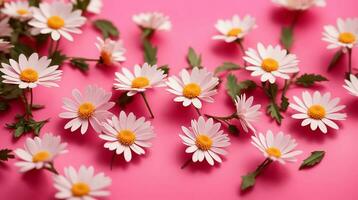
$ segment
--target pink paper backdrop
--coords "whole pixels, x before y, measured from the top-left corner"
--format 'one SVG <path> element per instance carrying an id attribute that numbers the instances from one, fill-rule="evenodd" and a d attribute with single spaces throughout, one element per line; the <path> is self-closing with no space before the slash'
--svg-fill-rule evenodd
<path id="1" fill-rule="evenodd" d="M 194 164 L 181 171 L 180 167 L 189 155 L 184 154 L 184 146 L 178 136 L 181 132 L 180 125 L 188 126 L 191 119 L 198 117 L 193 108 L 184 109 L 180 104 L 172 102 L 173 97 L 162 88 L 149 92 L 147 96 L 156 116 L 152 121 L 157 135 L 153 142 L 153 146 L 144 157 L 136 157 L 128 164 L 121 158 L 117 158 L 111 172 L 109 168 L 112 153 L 102 147 L 104 142 L 92 131 L 82 135 L 78 132 L 72 133 L 63 129 L 65 121 L 57 117 L 62 110 L 62 97 L 70 97 L 72 88 L 82 89 L 89 84 L 96 84 L 111 91 L 114 73 L 121 68 L 90 66 L 90 71 L 85 75 L 67 65 L 62 66 L 64 73 L 60 88 L 49 89 L 41 87 L 35 89 L 35 103 L 46 104 L 46 109 L 35 112 L 35 118 L 40 119 L 51 118 L 50 123 L 46 124 L 41 133 L 50 132 L 61 135 L 64 141 L 68 142 L 70 152 L 56 159 L 56 166 L 62 174 L 64 166 L 93 165 L 97 171 L 103 171 L 112 178 L 111 195 L 108 199 L 123 199 L 127 200 L 140 199 L 248 199 L 328 199 L 358 199 L 358 172 L 357 147 L 358 135 L 355 130 L 358 116 L 358 101 L 342 88 L 344 70 L 347 64 L 345 60 L 340 63 L 337 69 L 328 74 L 325 69 L 334 52 L 325 49 L 326 45 L 321 39 L 321 33 L 325 24 L 335 24 L 337 17 L 356 17 L 358 4 L 356 0 L 327 0 L 327 7 L 312 9 L 302 15 L 297 24 L 295 32 L 296 40 L 292 50 L 299 57 L 301 72 L 310 72 L 321 73 L 329 78 L 329 82 L 315 88 L 321 91 L 330 91 L 332 95 L 342 97 L 342 103 L 347 105 L 346 111 L 349 118 L 342 123 L 340 131 L 331 131 L 326 135 L 300 127 L 298 121 L 290 119 L 293 110 L 286 112 L 281 128 L 264 115 L 256 126 L 259 131 L 274 130 L 292 134 L 299 142 L 298 148 L 304 150 L 304 154 L 298 157 L 299 163 L 281 165 L 274 163 L 259 178 L 254 189 L 242 194 L 239 189 L 242 175 L 255 168 L 264 158 L 250 143 L 250 134 L 242 134 L 238 137 L 231 136 L 232 144 L 228 149 L 229 153 L 222 164 L 211 168 L 206 164 Z M 106 18 L 111 20 L 119 27 L 127 52 L 127 61 L 122 65 L 131 68 L 134 64 L 143 62 L 140 41 L 140 31 L 131 20 L 132 15 L 144 11 L 160 11 L 170 16 L 173 26 L 171 32 L 158 32 L 152 40 L 159 48 L 159 64 L 169 64 L 171 68 L 170 74 L 176 74 L 187 65 L 185 59 L 188 47 L 192 46 L 203 55 L 203 65 L 212 70 L 224 61 L 241 62 L 242 55 L 237 46 L 210 39 L 216 32 L 214 25 L 218 19 L 230 18 L 234 14 L 244 15 L 248 13 L 257 19 L 258 28 L 248 35 L 244 43 L 245 47 L 255 47 L 258 41 L 267 44 L 277 44 L 281 26 L 288 23 L 291 17 L 290 13 L 274 6 L 269 0 L 210 0 L 179 0 L 175 1 L 159 0 L 143 1 L 105 0 L 102 15 L 92 17 L 90 21 L 97 18 Z M 56 191 L 52 185 L 51 174 L 45 171 L 35 171 L 24 174 L 18 173 L 13 160 L 0 167 L 0 189 L 1 199 L 29 199 L 46 200 L 53 199 Z M 94 45 L 95 39 L 99 34 L 88 23 L 84 28 L 84 34 L 75 37 L 75 42 L 61 41 L 61 48 L 69 55 L 96 58 L 98 53 Z M 12 121 L 16 113 L 22 112 L 22 105 L 15 103 L 9 112 L 0 116 L 1 123 L 0 146 L 14 149 L 24 145 L 25 136 L 16 142 L 3 125 Z M 205 104 L 202 113 L 225 115 L 231 113 L 234 108 L 222 85 L 215 104 Z M 299 164 L 312 150 L 326 150 L 326 156 L 321 164 L 310 170 L 298 171 Z M 133 111 L 137 116 L 149 116 L 142 100 L 138 95 L 132 104 L 126 108 L 127 112 Z M 253 94 L 256 102 L 266 105 L 267 101 L 260 90 Z M 300 95 L 302 88 L 292 88 L 287 96 Z M 353 57 L 354 66 L 358 65 L 358 54 L 355 50 Z M 249 77 L 248 72 L 235 72 L 240 77 Z M 113 113 L 118 114 L 120 108 L 114 108 Z M 114 96 L 118 96 L 118 92 L 114 90 Z"/>

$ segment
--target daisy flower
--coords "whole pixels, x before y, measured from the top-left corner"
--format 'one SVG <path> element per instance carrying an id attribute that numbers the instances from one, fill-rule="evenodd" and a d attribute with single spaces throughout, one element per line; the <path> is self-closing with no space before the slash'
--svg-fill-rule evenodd
<path id="1" fill-rule="evenodd" d="M 46 87 L 58 87 L 58 83 L 54 83 L 61 80 L 61 76 L 62 72 L 61 70 L 56 70 L 60 67 L 57 65 L 49 66 L 51 62 L 51 59 L 49 59 L 45 56 L 39 58 L 39 55 L 37 53 L 33 53 L 27 60 L 26 56 L 24 54 L 20 54 L 18 63 L 12 59 L 9 60 L 9 64 L 1 63 L 2 67 L 0 70 L 3 73 L 2 78 L 4 78 L 3 83 L 16 84 L 20 86 L 18 87 L 22 89 L 29 88 L 34 88 L 38 86 L 38 85 L 42 85 Z"/>
<path id="2" fill-rule="evenodd" d="M 350 49 L 357 45 L 358 41 L 358 18 L 353 18 L 355 19 L 348 18 L 345 20 L 338 18 L 337 21 L 337 27 L 335 27 L 331 25 L 324 26 L 324 29 L 323 36 L 322 40 L 327 42 L 330 43 L 327 47 L 328 49 L 332 49 L 341 47 L 346 48 L 350 48 Z"/>
<path id="3" fill-rule="evenodd" d="M 353 74 L 350 74 L 350 80 L 345 80 L 346 85 L 343 85 L 344 88 L 349 91 L 350 94 L 354 96 L 358 96 L 358 81 L 357 77 Z"/>
<path id="4" fill-rule="evenodd" d="M 32 18 L 32 11 L 33 7 L 30 7 L 28 1 L 14 1 L 10 2 L 6 2 L 4 5 L 4 8 L 1 9 L 2 12 L 9 17 L 19 19 L 20 21 L 24 21 L 29 19 Z"/>
<path id="5" fill-rule="evenodd" d="M 214 100 L 211 96 L 215 95 L 218 91 L 215 89 L 219 82 L 219 79 L 210 72 L 205 69 L 200 69 L 196 67 L 190 73 L 184 68 L 180 73 L 180 78 L 175 76 L 169 77 L 166 83 L 168 87 L 167 91 L 178 96 L 173 100 L 176 102 L 183 102 L 183 106 L 188 106 L 193 104 L 195 108 L 200 109 L 202 106 L 201 100 L 212 103 Z"/>
<path id="6" fill-rule="evenodd" d="M 5 39 L 0 39 L 0 52 L 9 53 L 11 47 L 12 48 L 13 46 L 10 42 L 3 40 Z"/>
<path id="7" fill-rule="evenodd" d="M 326 5 L 326 1 L 324 0 L 272 0 L 272 2 L 288 9 L 293 10 L 306 10 L 314 6 L 321 7 L 327 6 Z"/>
<path id="8" fill-rule="evenodd" d="M 103 173 L 94 174 L 94 169 L 92 166 L 86 167 L 82 165 L 77 172 L 73 166 L 64 168 L 64 175 L 58 175 L 53 177 L 54 183 L 54 187 L 59 191 L 55 194 L 55 198 L 59 199 L 76 200 L 94 200 L 98 197 L 110 196 L 110 192 L 106 188 L 111 185 L 111 178 L 107 176 Z"/>
<path id="9" fill-rule="evenodd" d="M 164 14 L 156 12 L 148 12 L 146 13 L 141 13 L 133 16 L 132 19 L 137 25 L 144 29 L 161 30 L 167 31 L 171 29 L 171 25 L 172 26 L 168 16 L 165 16 Z"/>
<path id="10" fill-rule="evenodd" d="M 241 124 L 245 132 L 248 132 L 248 128 L 249 129 L 255 133 L 256 131 L 252 124 L 250 123 L 257 121 L 258 117 L 261 113 L 259 110 L 262 106 L 260 104 L 254 105 L 253 104 L 254 97 L 252 96 L 247 99 L 246 98 L 246 94 L 242 94 L 244 95 L 238 96 L 236 98 L 235 102 L 236 110 L 237 114 L 236 112 L 237 117 Z"/>
<path id="11" fill-rule="evenodd" d="M 283 164 L 287 162 L 295 162 L 297 161 L 296 156 L 302 153 L 302 151 L 298 150 L 294 150 L 297 145 L 296 140 L 292 138 L 291 137 L 291 136 L 282 132 L 280 132 L 277 134 L 273 135 L 272 131 L 268 130 L 266 134 L 266 137 L 264 134 L 260 133 L 257 135 L 251 136 L 252 141 L 250 142 L 263 153 L 265 157 L 270 159 L 273 161 L 278 161 Z"/>
<path id="12" fill-rule="evenodd" d="M 99 37 L 97 37 L 98 43 L 95 44 L 100 53 L 100 61 L 106 65 L 110 65 L 117 62 L 122 62 L 126 60 L 126 58 L 124 56 L 124 52 L 125 54 L 126 50 L 123 45 L 123 43 L 121 40 L 117 41 L 112 40 L 109 38 L 103 40 Z"/>
<path id="13" fill-rule="evenodd" d="M 118 90 L 128 91 L 127 95 L 132 96 L 140 92 L 144 92 L 148 89 L 155 87 L 162 87 L 166 85 L 162 81 L 166 76 L 163 70 L 159 69 L 156 64 L 152 66 L 145 62 L 142 66 L 136 65 L 134 67 L 134 74 L 126 68 L 122 67 L 122 73 L 118 72 L 115 73 L 116 78 L 115 79 L 114 88 Z"/>
<path id="14" fill-rule="evenodd" d="M 145 121 L 144 117 L 137 119 L 133 113 L 131 113 L 127 116 L 125 112 L 121 110 L 119 117 L 113 116 L 111 120 L 108 120 L 102 124 L 104 128 L 103 129 L 104 134 L 99 135 L 100 138 L 108 142 L 104 143 L 104 147 L 112 151 L 115 151 L 117 155 L 124 154 L 124 159 L 128 162 L 132 159 L 132 155 L 131 151 L 139 155 L 145 154 L 143 147 L 147 148 L 151 146 L 150 140 L 155 137 L 150 121 Z"/>
<path id="15" fill-rule="evenodd" d="M 24 161 L 21 161 L 14 164 L 20 168 L 20 172 L 26 172 L 33 169 L 38 169 L 45 168 L 50 170 L 54 170 L 53 166 L 53 162 L 58 155 L 69 152 L 66 149 L 67 143 L 61 143 L 61 136 L 55 136 L 50 133 L 46 133 L 42 138 L 38 137 L 33 138 L 27 138 L 25 144 L 24 149 L 19 148 L 14 151 L 17 157 Z"/>
<path id="16" fill-rule="evenodd" d="M 258 43 L 257 47 L 257 51 L 251 48 L 250 48 L 245 52 L 246 56 L 244 56 L 244 60 L 251 64 L 246 69 L 253 72 L 250 74 L 253 76 L 261 76 L 261 82 L 269 81 L 271 84 L 276 82 L 276 76 L 285 79 L 290 79 L 289 73 L 295 73 L 299 71 L 298 62 L 299 62 L 294 54 L 288 54 L 287 50 L 283 49 L 278 45 L 274 47 L 270 45 L 266 48 L 264 47 L 262 43 Z"/>
<path id="17" fill-rule="evenodd" d="M 251 17 L 252 16 L 246 15 L 242 20 L 238 15 L 234 15 L 231 20 L 220 20 L 216 23 L 215 27 L 220 33 L 220 35 L 217 35 L 213 36 L 213 39 L 218 40 L 223 40 L 228 43 L 234 42 L 238 40 L 242 39 L 253 29 L 257 27 L 255 23 L 255 18 Z"/>
<path id="18" fill-rule="evenodd" d="M 227 134 L 223 134 L 223 132 L 220 128 L 221 124 L 219 123 L 214 123 L 212 118 L 210 118 L 206 121 L 201 115 L 198 120 L 191 120 L 191 128 L 189 129 L 183 126 L 182 125 L 182 130 L 186 135 L 179 135 L 185 145 L 188 146 L 185 151 L 187 153 L 192 153 L 192 162 L 198 162 L 196 161 L 202 162 L 205 158 L 208 163 L 213 166 L 214 164 L 214 160 L 221 163 L 222 161 L 219 155 L 225 155 L 226 151 L 222 149 L 230 145 L 230 140 Z"/>
<path id="19" fill-rule="evenodd" d="M 85 90 L 84 95 L 77 89 L 73 89 L 72 93 L 74 100 L 67 98 L 63 99 L 64 106 L 63 107 L 67 112 L 60 113 L 59 116 L 61 118 L 68 119 L 72 119 L 65 125 L 65 129 L 71 128 L 71 132 L 75 131 L 81 127 L 81 133 L 84 134 L 88 129 L 89 123 L 98 134 L 101 130 L 101 123 L 112 116 L 112 115 L 108 110 L 112 108 L 115 104 L 114 102 L 109 102 L 112 95 L 112 92 L 107 92 L 103 89 L 96 86 L 88 85 Z"/>
<path id="20" fill-rule="evenodd" d="M 9 18 L 5 18 L 1 20 L 0 23 L 0 28 L 1 32 L 0 33 L 0 37 L 8 36 L 12 36 L 11 35 L 13 31 L 10 25 L 9 24 Z"/>
<path id="21" fill-rule="evenodd" d="M 303 120 L 301 124 L 303 126 L 310 124 L 310 127 L 313 131 L 317 129 L 317 126 L 323 133 L 327 133 L 327 126 L 337 130 L 339 129 L 338 125 L 332 120 L 346 120 L 346 113 L 337 113 L 346 107 L 343 105 L 338 105 L 340 99 L 338 98 L 331 99 L 331 94 L 328 92 L 323 95 L 317 91 L 314 92 L 313 96 L 308 92 L 306 91 L 302 93 L 302 97 L 303 101 L 299 99 L 299 98 L 295 96 L 293 97 L 296 104 L 292 103 L 289 106 L 300 113 L 292 115 L 292 118 L 299 119 Z"/>
<path id="22" fill-rule="evenodd" d="M 52 39 L 56 41 L 60 39 L 61 36 L 73 42 L 73 38 L 70 33 L 74 33 L 79 34 L 83 32 L 79 28 L 86 22 L 86 18 L 81 16 L 81 10 L 73 10 L 73 7 L 71 3 L 65 3 L 61 1 L 55 1 L 50 4 L 46 2 L 41 3 L 39 8 L 33 8 L 33 19 L 28 23 L 35 28 L 32 32 L 34 35 L 37 31 L 42 34 L 51 34 Z"/>

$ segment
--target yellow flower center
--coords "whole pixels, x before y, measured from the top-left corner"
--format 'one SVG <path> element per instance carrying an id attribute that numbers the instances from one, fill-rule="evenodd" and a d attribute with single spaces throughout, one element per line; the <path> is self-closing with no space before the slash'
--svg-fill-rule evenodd
<path id="1" fill-rule="evenodd" d="M 135 88 L 143 88 L 149 85 L 149 79 L 145 77 L 136 77 L 136 78 L 132 80 L 132 87 Z"/>
<path id="2" fill-rule="evenodd" d="M 46 161 L 50 158 L 51 154 L 47 151 L 40 151 L 38 152 L 34 155 L 33 156 L 32 161 L 36 163 L 37 162 L 42 162 Z"/>
<path id="3" fill-rule="evenodd" d="M 111 64 L 112 56 L 112 54 L 106 51 L 102 51 L 101 54 L 101 59 L 104 64 L 109 65 Z"/>
<path id="4" fill-rule="evenodd" d="M 64 19 L 59 16 L 55 15 L 56 16 L 50 16 L 52 17 L 48 18 L 47 23 L 48 26 L 53 29 L 59 29 L 63 27 L 65 23 Z"/>
<path id="5" fill-rule="evenodd" d="M 324 107 L 320 105 L 313 105 L 310 107 L 309 108 L 307 112 L 307 115 L 311 118 L 318 120 L 323 119 L 325 117 L 326 113 L 326 111 Z"/>
<path id="6" fill-rule="evenodd" d="M 267 148 L 266 151 L 268 155 L 274 157 L 279 158 L 281 157 L 281 153 L 280 149 L 279 149 L 275 147 L 269 147 L 271 148 Z"/>
<path id="7" fill-rule="evenodd" d="M 242 29 L 238 28 L 234 28 L 230 30 L 227 34 L 229 36 L 231 36 L 235 37 L 239 35 L 241 32 L 242 34 Z"/>
<path id="8" fill-rule="evenodd" d="M 201 93 L 201 89 L 199 85 L 195 83 L 190 83 L 186 85 L 185 85 L 183 89 L 183 94 L 185 97 L 190 99 L 198 97 Z"/>
<path id="9" fill-rule="evenodd" d="M 197 136 L 196 139 L 195 143 L 198 148 L 203 151 L 206 151 L 210 149 L 213 143 L 212 139 L 206 135 L 202 134 L 201 134 Z"/>
<path id="10" fill-rule="evenodd" d="M 277 70 L 279 66 L 278 62 L 274 59 L 270 58 L 265 58 L 267 59 L 263 59 L 261 66 L 264 71 L 269 72 L 275 71 Z"/>
<path id="11" fill-rule="evenodd" d="M 19 9 L 15 12 L 17 12 L 17 14 L 21 15 L 25 15 L 29 13 L 28 10 L 24 9 Z"/>
<path id="12" fill-rule="evenodd" d="M 122 130 L 117 134 L 117 138 L 118 140 L 122 145 L 129 146 L 133 144 L 135 142 L 136 136 L 133 131 L 125 129 L 126 130 Z"/>
<path id="13" fill-rule="evenodd" d="M 25 82 L 32 83 L 37 81 L 38 79 L 38 72 L 35 70 L 31 68 L 27 68 L 22 71 L 21 70 L 20 76 L 20 80 L 24 81 Z"/>
<path id="14" fill-rule="evenodd" d="M 351 44 L 355 42 L 356 41 L 356 37 L 353 33 L 347 32 L 342 32 L 344 33 L 340 33 L 338 40 L 343 43 L 347 44 Z"/>
<path id="15" fill-rule="evenodd" d="M 78 182 L 74 184 L 73 184 L 71 189 L 72 195 L 76 197 L 80 197 L 88 195 L 90 193 L 90 189 L 89 185 L 83 182 Z"/>
<path id="16" fill-rule="evenodd" d="M 91 117 L 93 114 L 95 110 L 95 106 L 92 103 L 88 102 L 84 102 L 86 103 L 82 103 L 79 107 L 78 110 L 78 114 L 79 118 L 83 119 L 87 119 Z"/>

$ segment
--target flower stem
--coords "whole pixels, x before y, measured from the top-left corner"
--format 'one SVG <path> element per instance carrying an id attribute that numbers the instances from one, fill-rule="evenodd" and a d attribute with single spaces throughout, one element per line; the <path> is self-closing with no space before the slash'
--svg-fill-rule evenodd
<path id="1" fill-rule="evenodd" d="M 58 171 L 56 170 L 53 163 L 52 162 L 48 163 L 50 164 L 50 167 L 46 167 L 45 169 L 55 174 L 55 175 L 59 175 Z"/>
<path id="2" fill-rule="evenodd" d="M 242 53 L 242 55 L 245 55 L 245 49 L 242 42 L 242 39 L 238 39 L 237 41 L 237 45 L 238 44 L 240 49 Z M 245 60 L 243 60 L 244 64 L 245 67 L 247 64 Z"/>
<path id="3" fill-rule="evenodd" d="M 143 98 L 144 102 L 145 102 L 146 106 L 148 109 L 152 118 L 154 118 L 153 112 L 152 111 L 147 100 L 144 92 L 142 92 L 140 93 Z"/>
<path id="4" fill-rule="evenodd" d="M 266 158 L 256 169 L 253 173 L 254 173 L 255 177 L 256 177 L 261 174 L 261 173 L 268 165 L 272 163 L 272 160 L 270 158 Z"/>
<path id="5" fill-rule="evenodd" d="M 206 117 L 211 118 L 218 120 L 225 120 L 223 121 L 229 120 L 235 118 L 237 118 L 238 117 L 236 112 L 228 116 L 222 117 L 214 116 L 206 114 L 205 115 Z"/>
<path id="6" fill-rule="evenodd" d="M 352 72 L 352 48 L 348 48 L 348 71 L 350 75 Z"/>
<path id="7" fill-rule="evenodd" d="M 189 165 L 191 163 L 192 159 L 190 157 L 181 167 L 181 169 L 183 169 Z"/>
<path id="8" fill-rule="evenodd" d="M 199 116 L 203 116 L 202 115 L 199 109 L 195 107 L 195 109 Z"/>
<path id="9" fill-rule="evenodd" d="M 51 57 L 52 55 L 53 45 L 53 41 L 54 40 L 50 39 L 50 43 L 48 52 L 48 56 Z"/>

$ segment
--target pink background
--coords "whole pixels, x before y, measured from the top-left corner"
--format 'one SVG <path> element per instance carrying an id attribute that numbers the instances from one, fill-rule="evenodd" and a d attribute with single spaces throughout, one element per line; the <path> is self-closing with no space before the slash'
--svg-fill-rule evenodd
<path id="1" fill-rule="evenodd" d="M 56 167 L 62 173 L 65 166 L 93 165 L 97 171 L 103 171 L 112 178 L 111 195 L 108 199 L 228 199 L 327 199 L 358 199 L 358 163 L 356 150 L 358 138 L 355 129 L 358 116 L 358 101 L 342 88 L 346 60 L 342 61 L 336 70 L 326 74 L 326 67 L 334 52 L 326 49 L 326 43 L 320 40 L 324 24 L 335 24 L 337 17 L 356 17 L 358 4 L 356 0 L 327 0 L 327 8 L 314 8 L 303 14 L 297 24 L 295 31 L 296 40 L 292 50 L 299 57 L 301 71 L 320 73 L 328 77 L 330 81 L 315 88 L 323 92 L 330 91 L 333 96 L 342 97 L 342 103 L 347 105 L 346 111 L 349 118 L 342 123 L 339 131 L 330 131 L 325 135 L 299 127 L 299 121 L 290 119 L 293 111 L 289 109 L 281 126 L 277 126 L 264 114 L 256 127 L 260 131 L 271 129 L 276 132 L 281 130 L 295 137 L 304 153 L 298 157 L 299 162 L 285 165 L 273 164 L 259 178 L 254 189 L 244 193 L 240 192 L 241 176 L 254 169 L 264 159 L 260 152 L 250 145 L 250 134 L 241 134 L 237 137 L 231 135 L 232 145 L 228 147 L 229 153 L 222 164 L 211 168 L 206 164 L 192 164 L 182 171 L 180 167 L 190 156 L 184 153 L 185 148 L 178 136 L 181 132 L 180 125 L 188 126 L 192 118 L 198 118 L 194 108 L 183 108 L 180 104 L 172 102 L 173 96 L 161 88 L 149 92 L 147 96 L 156 117 L 152 122 L 157 136 L 153 141 L 153 146 L 144 157 L 136 157 L 131 163 L 126 163 L 122 157 L 117 157 L 112 171 L 108 168 L 113 153 L 102 147 L 104 143 L 92 130 L 83 135 L 78 132 L 72 133 L 63 129 L 65 121 L 57 117 L 62 110 L 62 97 L 70 97 L 72 88 L 82 89 L 89 84 L 96 84 L 111 91 L 115 71 L 121 69 L 116 67 L 98 67 L 91 65 L 87 76 L 67 65 L 62 66 L 64 73 L 60 88 L 47 88 L 39 87 L 35 89 L 35 103 L 46 104 L 46 109 L 34 112 L 35 118 L 40 119 L 51 118 L 50 123 L 46 124 L 41 133 L 50 132 L 61 135 L 64 141 L 68 142 L 70 152 L 56 159 Z M 185 59 L 188 47 L 192 46 L 203 55 L 203 65 L 212 70 L 224 61 L 231 61 L 240 63 L 242 54 L 235 45 L 210 39 L 216 32 L 214 25 L 218 19 L 226 19 L 235 14 L 243 15 L 250 14 L 257 19 L 258 28 L 248 35 L 244 42 L 245 47 L 255 47 L 258 41 L 267 44 L 277 44 L 281 26 L 289 22 L 291 14 L 275 6 L 268 0 L 213 0 L 209 1 L 199 0 L 180 0 L 174 1 L 160 0 L 142 1 L 105 0 L 102 15 L 90 17 L 90 21 L 100 17 L 112 20 L 119 27 L 127 52 L 127 61 L 122 65 L 131 68 L 134 64 L 143 62 L 140 41 L 140 31 L 131 20 L 132 15 L 144 11 L 160 11 L 170 16 L 173 26 L 171 32 L 158 32 L 152 40 L 159 48 L 159 64 L 169 64 L 171 68 L 170 74 L 176 74 L 187 65 Z M 18 173 L 13 160 L 0 167 L 0 189 L 1 199 L 53 199 L 56 191 L 52 185 L 51 174 L 46 171 L 34 171 L 24 174 Z M 95 39 L 99 34 L 88 23 L 84 28 L 84 34 L 75 37 L 75 42 L 61 41 L 61 47 L 67 55 L 94 58 L 98 57 L 98 53 L 94 45 Z M 12 121 L 16 113 L 23 112 L 21 104 L 14 103 L 9 112 L 0 116 L 1 123 L 0 146 L 14 149 L 23 146 L 25 137 L 15 142 L 7 129 L 2 126 Z M 225 115 L 233 112 L 234 108 L 224 89 L 222 84 L 215 104 L 205 104 L 202 113 Z M 301 171 L 297 170 L 301 162 L 312 150 L 326 150 L 326 156 L 320 164 L 312 169 Z M 136 96 L 135 101 L 126 108 L 127 112 L 133 111 L 137 116 L 149 116 L 142 99 Z M 253 93 L 256 102 L 266 106 L 268 102 L 259 89 Z M 288 96 L 299 95 L 305 89 L 294 87 L 288 92 Z M 234 72 L 240 77 L 250 77 L 246 71 Z M 358 54 L 355 50 L 353 57 L 354 67 L 358 62 Z M 120 112 L 117 107 L 112 110 L 116 115 Z M 119 91 L 113 91 L 115 97 L 119 95 Z"/>

